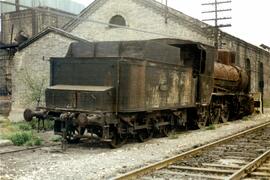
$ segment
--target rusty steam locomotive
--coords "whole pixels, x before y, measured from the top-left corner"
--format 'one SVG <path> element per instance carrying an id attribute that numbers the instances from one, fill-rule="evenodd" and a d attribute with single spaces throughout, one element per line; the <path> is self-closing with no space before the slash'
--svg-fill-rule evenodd
<path id="1" fill-rule="evenodd" d="M 46 89 L 46 107 L 40 107 L 35 111 L 27 109 L 24 113 L 25 120 L 30 121 L 34 117 L 41 119 L 49 119 L 54 120 L 54 130 L 56 134 L 60 134 L 69 142 L 77 142 L 88 133 L 97 137 L 102 141 L 109 142 L 112 147 L 118 147 L 125 143 L 129 136 L 137 136 L 140 141 L 145 141 L 152 137 L 155 132 L 166 136 L 173 129 L 180 126 L 184 127 L 190 125 L 201 128 L 209 124 L 224 122 L 249 114 L 253 112 L 253 101 L 249 93 L 250 76 L 247 71 L 236 66 L 231 63 L 234 57 L 232 53 L 224 51 L 219 53 L 219 58 L 222 62 L 217 61 L 216 50 L 212 47 L 198 43 L 174 39 L 155 39 L 157 40 L 139 41 L 107 42 L 99 42 L 88 44 L 72 43 L 65 58 L 51 58 L 51 86 Z"/>

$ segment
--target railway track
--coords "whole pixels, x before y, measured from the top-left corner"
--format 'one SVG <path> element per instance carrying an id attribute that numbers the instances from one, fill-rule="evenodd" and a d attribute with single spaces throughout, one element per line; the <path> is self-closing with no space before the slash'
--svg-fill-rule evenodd
<path id="1" fill-rule="evenodd" d="M 124 179 L 203 179 L 241 179 L 245 178 L 250 179 L 270 179 L 270 121 L 261 125 L 231 136 L 225 138 L 209 144 L 204 145 L 195 149 L 189 151 L 142 168 L 138 169 L 115 178 L 119 180 Z"/>
<path id="2" fill-rule="evenodd" d="M 52 145 L 43 146 L 29 147 L 23 148 L 12 150 L 11 150 L 0 152 L 0 155 L 3 155 L 16 153 L 21 152 L 34 150 L 41 149 L 47 147 L 53 147 L 62 145 L 60 144 L 54 144 Z"/>

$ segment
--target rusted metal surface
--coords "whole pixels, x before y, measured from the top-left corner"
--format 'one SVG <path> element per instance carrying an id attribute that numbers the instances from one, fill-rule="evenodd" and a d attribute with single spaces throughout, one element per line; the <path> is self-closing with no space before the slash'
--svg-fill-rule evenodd
<path id="1" fill-rule="evenodd" d="M 221 80 L 228 81 L 236 82 L 240 80 L 240 75 L 238 71 L 235 67 L 219 63 L 215 63 L 215 67 L 214 70 L 215 68 L 214 75 L 215 79 Z"/>
<path id="2" fill-rule="evenodd" d="M 226 65 L 230 65 L 235 63 L 235 52 L 233 52 L 229 50 L 223 49 L 219 49 L 218 52 L 218 62 L 219 62 Z"/>
<path id="3" fill-rule="evenodd" d="M 149 111 L 161 109 L 166 109 L 169 107 L 175 107 L 173 108 L 188 106 L 195 106 L 195 100 L 194 98 L 196 85 L 193 80 L 192 73 L 192 68 L 186 68 L 178 66 L 177 67 L 170 65 L 165 66 L 158 63 L 142 61 L 136 61 L 133 59 L 125 58 L 125 61 L 121 62 L 120 97 L 120 112 L 131 111 Z"/>
<path id="4" fill-rule="evenodd" d="M 154 41 L 115 41 L 111 42 L 107 42 L 87 43 L 72 43 L 67 53 L 66 57 L 80 58 L 103 57 L 127 57 L 131 58 L 149 60 L 157 62 L 165 62 L 169 64 L 176 64 L 180 65 L 180 52 L 179 48 L 178 48 L 164 44 L 158 43 Z"/>
<path id="5" fill-rule="evenodd" d="M 229 90 L 233 90 L 242 91 L 246 89 L 249 83 L 249 78 L 247 72 L 236 66 L 228 65 L 223 64 L 215 62 L 214 68 L 214 72 L 215 84 L 217 87 L 221 87 Z"/>

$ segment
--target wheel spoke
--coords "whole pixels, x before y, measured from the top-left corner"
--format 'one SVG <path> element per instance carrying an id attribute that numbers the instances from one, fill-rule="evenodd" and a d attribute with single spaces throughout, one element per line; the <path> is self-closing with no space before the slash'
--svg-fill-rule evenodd
<path id="1" fill-rule="evenodd" d="M 200 129 L 205 127 L 207 124 L 209 120 L 209 111 L 208 107 L 201 107 L 200 111 L 199 112 L 199 116 L 197 122 L 198 129 L 199 127 Z"/>
<path id="2" fill-rule="evenodd" d="M 78 136 L 81 135 L 83 135 L 85 131 L 85 128 L 80 128 L 80 130 L 76 127 L 71 126 L 67 128 L 67 134 L 66 138 L 67 142 L 72 144 L 75 143 L 79 143 L 80 139 Z"/>
<path id="3" fill-rule="evenodd" d="M 144 124 L 146 128 L 138 130 L 138 138 L 140 142 L 144 142 L 150 140 L 153 136 L 154 132 L 153 127 L 153 123 L 152 125 L 151 119 L 146 117 L 144 120 L 144 123 L 146 124 Z"/>
<path id="4" fill-rule="evenodd" d="M 154 134 L 152 129 L 143 129 L 139 131 L 138 132 L 138 137 L 140 142 L 144 142 L 149 140 L 153 137 L 153 133 Z"/>
<path id="5" fill-rule="evenodd" d="M 168 126 L 163 126 L 161 130 L 161 132 L 163 136 L 168 137 L 171 131 L 170 127 Z"/>
<path id="6" fill-rule="evenodd" d="M 222 105 L 221 113 L 220 118 L 221 122 L 224 123 L 228 121 L 229 117 L 229 112 L 228 105 L 226 104 L 224 105 Z"/>
<path id="7" fill-rule="evenodd" d="M 111 140 L 110 145 L 112 148 L 116 148 L 120 147 L 127 142 L 128 136 L 125 134 L 119 135 L 121 134 L 118 134 L 115 130 L 113 133 L 112 142 Z"/>

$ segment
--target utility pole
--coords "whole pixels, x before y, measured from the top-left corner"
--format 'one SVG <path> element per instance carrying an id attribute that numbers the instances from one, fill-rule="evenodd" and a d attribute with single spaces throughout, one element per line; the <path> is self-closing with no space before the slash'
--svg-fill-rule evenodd
<path id="1" fill-rule="evenodd" d="M 165 7 L 166 5 L 165 10 L 165 22 L 167 25 L 168 21 L 168 9 L 169 11 L 168 6 L 168 0 L 165 0 Z"/>
<path id="2" fill-rule="evenodd" d="M 20 9 L 20 1 L 19 0 L 15 0 L 16 7 L 16 11 L 19 11 Z"/>
<path id="3" fill-rule="evenodd" d="M 233 18 L 231 17 L 219 17 L 219 13 L 223 12 L 227 12 L 232 10 L 231 8 L 223 9 L 222 10 L 220 6 L 225 4 L 229 4 L 233 1 L 222 1 L 214 0 L 214 2 L 204 3 L 201 5 L 204 6 L 210 7 L 213 9 L 206 11 L 201 12 L 204 14 L 214 14 L 214 18 L 206 19 L 201 20 L 206 22 L 213 21 L 214 21 L 214 32 L 215 48 L 218 49 L 219 49 L 220 45 L 222 45 L 222 42 L 220 42 L 219 35 L 219 28 L 227 27 L 231 27 L 231 24 L 219 24 L 219 21 L 225 20 L 229 20 Z"/>

